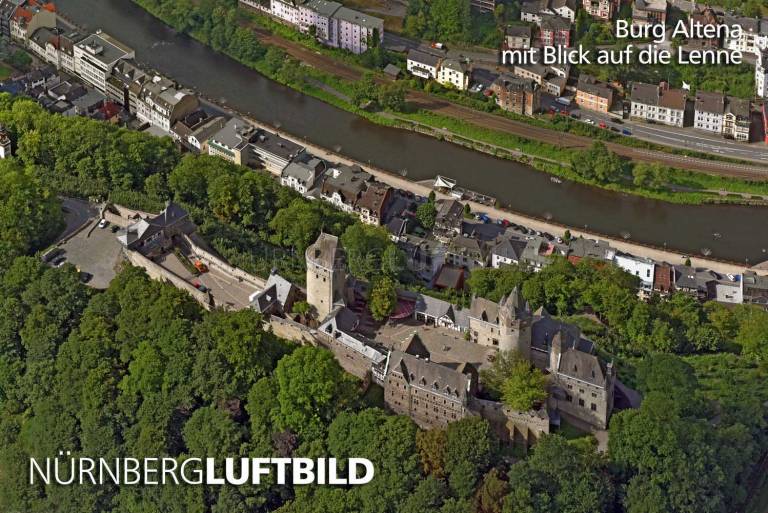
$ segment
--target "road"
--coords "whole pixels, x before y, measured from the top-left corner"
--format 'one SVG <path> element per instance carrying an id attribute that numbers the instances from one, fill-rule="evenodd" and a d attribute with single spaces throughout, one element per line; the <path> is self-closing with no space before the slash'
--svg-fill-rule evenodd
<path id="1" fill-rule="evenodd" d="M 465 107 L 420 91 L 408 91 L 407 100 L 418 108 L 463 120 L 476 125 L 530 139 L 542 141 L 566 149 L 587 149 L 594 143 L 592 138 L 571 134 L 532 125 L 501 116 Z M 763 167 L 694 158 L 657 151 L 635 148 L 616 143 L 606 143 L 609 149 L 621 156 L 635 161 L 656 162 L 668 166 L 717 175 L 756 180 L 765 180 L 768 176 L 768 167 Z M 359 80 L 363 74 L 362 70 L 336 60 L 331 57 L 305 47 L 297 42 L 291 41 L 262 30 L 257 30 L 256 34 L 264 43 L 280 47 L 295 58 L 318 69 L 344 79 L 354 81 Z M 382 82 L 388 79 L 380 78 Z"/>
<path id="2" fill-rule="evenodd" d="M 64 212 L 64 218 L 66 225 L 65 229 L 58 239 L 65 239 L 71 235 L 85 224 L 98 215 L 98 211 L 87 202 L 82 200 L 69 198 L 61 198 L 62 211 Z"/>
<path id="3" fill-rule="evenodd" d="M 690 128 L 680 128 L 627 119 L 616 122 L 617 116 L 581 109 L 574 105 L 570 112 L 578 114 L 582 120 L 590 119 L 597 123 L 603 122 L 619 131 L 623 129 L 629 129 L 633 137 L 650 142 L 692 151 L 715 154 L 720 156 L 752 161 L 763 164 L 768 164 L 768 147 L 761 142 L 755 142 L 750 144 L 726 139 L 720 136 Z"/>

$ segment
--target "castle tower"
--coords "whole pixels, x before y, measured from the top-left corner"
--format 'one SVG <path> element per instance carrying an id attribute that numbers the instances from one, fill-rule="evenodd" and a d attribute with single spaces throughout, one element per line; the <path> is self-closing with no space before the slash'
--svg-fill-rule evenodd
<path id="1" fill-rule="evenodd" d="M 11 141 L 8 133 L 4 126 L 0 124 L 0 159 L 10 158 L 12 156 L 11 145 Z"/>
<path id="2" fill-rule="evenodd" d="M 531 358 L 531 322 L 532 318 L 529 306 L 522 296 L 519 290 L 516 288 L 506 297 L 502 298 L 499 304 L 499 330 L 500 340 L 499 347 L 501 351 L 515 350 L 528 360 Z"/>
<path id="3" fill-rule="evenodd" d="M 345 268 L 338 238 L 329 234 L 321 233 L 315 243 L 308 248 L 305 255 L 307 270 L 307 302 L 314 307 L 317 312 L 318 320 L 321 321 L 328 316 L 335 305 L 344 303 L 344 288 L 346 280 Z"/>

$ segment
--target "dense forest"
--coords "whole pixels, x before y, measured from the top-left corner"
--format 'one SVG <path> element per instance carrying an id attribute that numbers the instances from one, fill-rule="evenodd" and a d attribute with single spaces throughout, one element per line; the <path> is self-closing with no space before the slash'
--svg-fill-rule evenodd
<path id="1" fill-rule="evenodd" d="M 559 261 L 535 275 L 515 266 L 475 272 L 470 281 L 473 292 L 494 299 L 520 285 L 531 303 L 579 324 L 618 365 L 621 378 L 645 394 L 642 408 L 613 415 L 607 455 L 597 455 L 590 437 L 547 436 L 528 454 L 503 446 L 480 418 L 465 419 L 442 430 L 421 431 L 408 419 L 382 411 L 380 394 L 343 372 L 329 352 L 286 342 L 263 330 L 260 317 L 253 312 L 206 312 L 185 293 L 149 279 L 140 269 L 125 267 L 105 292 L 84 287 L 71 265 L 56 270 L 42 265 L 33 252 L 44 248 L 63 226 L 57 194 L 115 198 L 152 207 L 172 197 L 189 208 L 204 233 L 240 259 L 256 261 L 265 246 L 299 256 L 321 228 L 340 234 L 353 255 L 349 265 L 356 276 L 375 281 L 400 270 L 386 237 L 317 202 L 307 202 L 280 186 L 265 173 L 241 168 L 210 157 L 180 156 L 168 141 L 87 120 L 50 115 L 31 101 L 0 96 L 0 119 L 12 136 L 18 157 L 0 162 L 0 509 L 4 511 L 47 512 L 337 512 L 416 513 L 619 512 L 728 513 L 747 498 L 754 480 L 750 472 L 766 449 L 766 315 L 763 310 L 702 305 L 681 295 L 641 303 L 634 295 L 636 279 L 613 268 Z M 376 467 L 375 481 L 365 486 L 167 486 L 157 487 L 29 486 L 28 458 L 54 457 L 60 449 L 83 457 L 298 456 L 368 457 Z M 382 258 L 362 258 L 370 247 Z"/>

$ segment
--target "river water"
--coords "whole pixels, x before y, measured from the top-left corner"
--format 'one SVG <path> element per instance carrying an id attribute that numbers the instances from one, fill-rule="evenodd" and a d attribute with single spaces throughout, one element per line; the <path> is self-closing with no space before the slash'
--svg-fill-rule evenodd
<path id="1" fill-rule="evenodd" d="M 700 206 L 678 205 L 635 197 L 572 183 L 554 184 L 547 175 L 527 166 L 493 157 L 412 132 L 382 127 L 278 84 L 191 39 L 174 31 L 129 0 L 57 0 L 57 7 L 69 19 L 90 30 L 102 29 L 135 49 L 138 61 L 168 75 L 208 97 L 222 101 L 232 108 L 321 146 L 338 151 L 362 162 L 368 162 L 415 180 L 429 179 L 438 174 L 455 178 L 461 186 L 497 197 L 503 205 L 521 213 L 604 234 L 677 250 L 686 254 L 711 253 L 712 257 L 753 264 L 768 259 L 768 208 L 710 205 Z"/>

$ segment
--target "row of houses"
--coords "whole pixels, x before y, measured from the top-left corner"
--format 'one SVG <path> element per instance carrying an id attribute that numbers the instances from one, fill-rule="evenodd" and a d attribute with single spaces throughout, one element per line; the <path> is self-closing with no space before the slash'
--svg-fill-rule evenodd
<path id="1" fill-rule="evenodd" d="M 168 134 L 174 123 L 199 107 L 198 98 L 191 92 L 180 88 L 171 80 L 154 73 L 145 71 L 136 64 L 134 49 L 105 33 L 98 31 L 92 34 L 84 34 L 57 15 L 55 6 L 51 3 L 42 4 L 34 0 L 5 0 L 0 6 L 0 15 L 8 17 L 7 36 L 26 47 L 39 58 L 64 73 L 80 79 L 86 86 L 95 90 L 87 92 L 92 99 L 104 97 L 106 102 L 116 104 L 143 122 Z M 70 97 L 74 91 L 68 91 Z"/>
<path id="2" fill-rule="evenodd" d="M 340 3 L 329 0 L 239 0 L 240 5 L 266 13 L 296 28 L 302 33 L 313 35 L 318 41 L 327 46 L 347 50 L 356 54 L 362 53 L 382 42 L 384 35 L 384 24 L 382 19 L 345 7 Z"/>
<path id="3" fill-rule="evenodd" d="M 691 126 L 696 129 L 722 135 L 740 141 L 749 142 L 753 123 L 752 106 L 750 101 L 727 96 L 719 93 L 700 91 L 690 98 L 688 90 L 671 88 L 664 82 L 658 85 L 639 83 L 632 84 L 630 96 L 630 116 L 634 118 L 670 126 L 680 127 Z"/>

